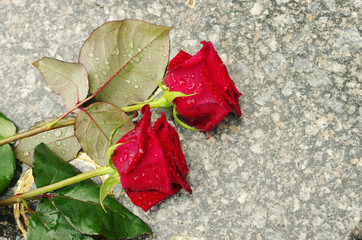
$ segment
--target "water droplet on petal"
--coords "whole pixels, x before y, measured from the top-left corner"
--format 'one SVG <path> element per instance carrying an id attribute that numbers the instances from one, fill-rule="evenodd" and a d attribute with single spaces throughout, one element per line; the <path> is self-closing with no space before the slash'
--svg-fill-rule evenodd
<path id="1" fill-rule="evenodd" d="M 30 155 L 30 153 L 26 151 L 25 153 L 24 151 L 24 155 L 25 157 Z"/>
<path id="2" fill-rule="evenodd" d="M 195 105 L 195 100 L 191 98 L 192 99 L 188 99 L 185 101 L 187 105 L 191 106 Z"/>
<path id="3" fill-rule="evenodd" d="M 104 64 L 107 65 L 109 64 L 108 61 L 105 61 Z"/>
<path id="4" fill-rule="evenodd" d="M 191 83 L 188 87 L 187 85 L 187 89 L 192 90 L 195 88 L 195 84 L 196 83 L 192 82 Z"/>
<path id="5" fill-rule="evenodd" d="M 134 179 L 136 183 L 139 183 L 140 181 L 139 177 L 137 176 L 135 176 Z"/>
<path id="6" fill-rule="evenodd" d="M 89 48 L 93 51 L 94 49 L 94 47 Z"/>
<path id="7" fill-rule="evenodd" d="M 135 88 L 139 88 L 139 86 L 137 85 L 134 86 Z"/>
<path id="8" fill-rule="evenodd" d="M 97 57 L 96 56 L 95 60 L 99 61 L 99 58 Z"/>
<path id="9" fill-rule="evenodd" d="M 93 53 L 89 53 L 88 56 L 92 58 L 93 57 Z"/>
<path id="10" fill-rule="evenodd" d="M 181 78 L 178 83 L 180 87 L 183 87 L 186 83 L 186 81 L 182 78 Z"/>

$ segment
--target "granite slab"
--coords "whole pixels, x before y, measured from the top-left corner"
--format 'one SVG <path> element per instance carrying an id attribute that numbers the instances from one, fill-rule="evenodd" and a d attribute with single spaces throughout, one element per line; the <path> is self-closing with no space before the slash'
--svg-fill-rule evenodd
<path id="1" fill-rule="evenodd" d="M 63 101 L 47 87 L 38 71 L 32 66 L 33 62 L 46 56 L 76 63 L 80 48 L 93 29 L 108 21 L 130 18 L 173 27 L 171 34 L 171 58 L 181 49 L 194 55 L 200 48 L 202 39 L 212 41 L 228 70 L 237 87 L 244 94 L 240 99 L 243 115 L 241 119 L 231 114 L 211 132 L 211 137 L 176 126 L 181 138 L 181 142 L 190 170 L 187 179 L 193 190 L 192 196 L 183 190 L 145 213 L 131 203 L 124 195 L 118 200 L 150 225 L 157 240 L 210 239 L 361 239 L 362 191 L 361 117 L 362 113 L 361 74 L 361 20 L 362 0 L 237 0 L 229 1 L 205 0 L 143 1 L 77 0 L 65 1 L 43 0 L 24 1 L 20 0 L 0 0 L 0 111 L 17 124 L 19 130 L 26 130 L 37 122 L 51 116 L 58 116 L 65 112 Z M 0 209 L 0 239 L 23 239 L 12 218 L 12 211 L 9 207 Z M 11 188 L 2 197 L 11 195 L 15 185 L 15 180 Z M 19 163 L 17 176 L 21 175 L 22 167 Z"/>

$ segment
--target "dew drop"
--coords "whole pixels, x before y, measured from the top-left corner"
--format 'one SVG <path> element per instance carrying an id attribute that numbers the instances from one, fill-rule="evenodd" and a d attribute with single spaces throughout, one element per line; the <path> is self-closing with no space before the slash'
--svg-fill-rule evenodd
<path id="1" fill-rule="evenodd" d="M 94 77 L 97 78 L 100 76 L 96 73 L 95 75 L 94 73 Z"/>
<path id="2" fill-rule="evenodd" d="M 139 86 L 137 85 L 134 86 L 135 88 L 139 88 Z"/>
<path id="3" fill-rule="evenodd" d="M 183 75 L 185 76 L 183 77 L 188 78 L 188 74 L 187 73 Z"/>
<path id="4" fill-rule="evenodd" d="M 60 152 L 64 155 L 66 152 L 67 151 L 63 150 Z"/>
<path id="5" fill-rule="evenodd" d="M 128 54 L 129 57 L 132 57 L 132 54 Z"/>
<path id="6" fill-rule="evenodd" d="M 161 46 L 157 49 L 160 51 L 163 51 L 164 49 L 165 48 Z"/>
<path id="7" fill-rule="evenodd" d="M 108 74 L 104 71 L 102 71 L 102 74 L 104 75 Z"/>
<path id="8" fill-rule="evenodd" d="M 94 49 L 94 47 L 89 48 L 93 51 Z"/>
<path id="9" fill-rule="evenodd" d="M 183 87 L 186 83 L 186 81 L 182 78 L 181 78 L 178 83 L 180 87 Z"/>
<path id="10" fill-rule="evenodd" d="M 99 58 L 97 57 L 96 56 L 95 60 L 99 61 Z"/>
<path id="11" fill-rule="evenodd" d="M 129 80 L 125 80 L 129 85 L 131 81 Z"/>
<path id="12" fill-rule="evenodd" d="M 135 62 L 139 62 L 139 58 L 137 57 L 135 57 L 134 60 Z"/>
<path id="13" fill-rule="evenodd" d="M 139 53 L 142 49 L 141 48 L 137 48 L 137 50 Z"/>
<path id="14" fill-rule="evenodd" d="M 60 140 L 59 142 L 58 140 L 56 143 L 57 146 L 60 146 L 61 144 Z"/>
<path id="15" fill-rule="evenodd" d="M 165 53 L 161 54 L 165 57 L 167 56 L 167 53 Z"/>
<path id="16" fill-rule="evenodd" d="M 109 64 L 108 61 L 105 61 L 104 64 L 107 65 Z"/>
<path id="17" fill-rule="evenodd" d="M 26 157 L 30 155 L 30 153 L 26 151 L 25 153 L 24 151 L 24 156 Z"/>
<path id="18" fill-rule="evenodd" d="M 89 53 L 88 55 L 91 59 L 93 57 L 93 53 Z"/>
<path id="19" fill-rule="evenodd" d="M 129 44 L 129 46 L 132 50 L 133 46 L 133 44 L 132 40 Z"/>
<path id="20" fill-rule="evenodd" d="M 191 85 L 187 87 L 187 89 L 192 90 L 195 88 L 195 83 L 193 82 L 191 82 Z"/>
<path id="21" fill-rule="evenodd" d="M 193 99 L 187 99 L 186 102 L 186 104 L 191 106 L 194 105 L 195 105 L 195 100 Z"/>
<path id="22" fill-rule="evenodd" d="M 57 137 L 60 137 L 62 135 L 62 131 L 58 129 L 54 131 L 54 135 Z"/>
<path id="23" fill-rule="evenodd" d="M 149 72 L 148 71 L 147 76 L 150 76 L 152 74 Z"/>
<path id="24" fill-rule="evenodd" d="M 137 176 L 135 176 L 134 179 L 136 183 L 139 183 L 140 181 L 139 177 Z"/>

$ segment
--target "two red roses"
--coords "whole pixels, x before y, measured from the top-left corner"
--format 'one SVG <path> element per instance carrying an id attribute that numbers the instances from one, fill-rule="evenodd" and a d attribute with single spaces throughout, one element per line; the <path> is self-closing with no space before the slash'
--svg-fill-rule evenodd
<path id="1" fill-rule="evenodd" d="M 119 173 L 122 186 L 133 203 L 147 212 L 154 205 L 183 188 L 188 192 L 193 193 L 186 180 L 186 175 L 188 171 L 185 158 L 181 148 L 178 134 L 174 128 L 168 123 L 164 114 L 158 119 L 152 128 L 150 120 L 151 115 L 149 106 L 145 106 L 142 110 L 143 116 L 134 129 L 122 137 L 117 143 L 124 143 L 115 149 L 112 159 Z M 202 42 L 203 47 L 194 57 L 181 50 L 170 62 L 168 72 L 163 83 L 172 91 L 179 91 L 189 96 L 175 98 L 173 102 L 176 106 L 177 113 L 188 125 L 193 126 L 204 132 L 209 131 L 219 123 L 226 115 L 235 110 L 238 116 L 242 116 L 238 99 L 240 94 L 228 74 L 226 69 L 214 48 L 211 42 Z"/>

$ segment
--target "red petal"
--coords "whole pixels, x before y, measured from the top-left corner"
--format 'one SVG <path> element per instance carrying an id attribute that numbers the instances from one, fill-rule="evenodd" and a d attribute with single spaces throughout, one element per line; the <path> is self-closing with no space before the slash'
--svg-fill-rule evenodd
<path id="1" fill-rule="evenodd" d="M 192 57 L 191 55 L 181 50 L 180 51 L 171 61 L 170 61 L 168 69 L 170 71 L 175 67 L 181 64 L 187 60 Z"/>
<path id="2" fill-rule="evenodd" d="M 142 119 L 138 122 L 134 129 L 129 132 L 122 137 L 117 143 L 124 143 L 116 148 L 113 155 L 112 159 L 120 175 L 124 175 L 130 171 L 135 166 L 142 156 L 145 151 L 146 132 L 145 130 L 149 127 L 151 127 L 150 119 L 151 117 L 150 108 L 147 104 L 143 109 L 144 115 Z"/>
<path id="3" fill-rule="evenodd" d="M 172 186 L 172 190 L 170 193 L 166 193 L 158 191 L 137 191 L 125 190 L 126 193 L 133 203 L 137 206 L 141 208 L 146 212 L 153 206 L 168 197 L 175 193 L 181 189 L 181 186 L 177 185 L 173 185 L 175 186 Z"/>
<path id="4" fill-rule="evenodd" d="M 146 130 L 147 132 L 146 149 L 142 157 L 138 162 L 135 168 L 133 169 L 125 175 L 121 177 L 121 182 L 124 189 L 135 190 L 157 190 L 168 193 L 172 191 L 171 184 L 171 175 L 168 170 L 169 169 L 167 159 L 165 158 L 163 149 L 161 145 L 151 127 Z"/>
<path id="5" fill-rule="evenodd" d="M 185 176 L 189 170 L 188 170 L 183 152 L 182 152 L 178 134 L 174 128 L 167 122 L 165 117 L 162 112 L 162 117 L 156 122 L 154 128 L 157 135 L 161 143 L 167 158 L 169 165 L 169 170 L 173 177 L 173 183 L 181 185 L 184 189 L 190 193 L 193 193 L 190 187 L 187 183 Z"/>

